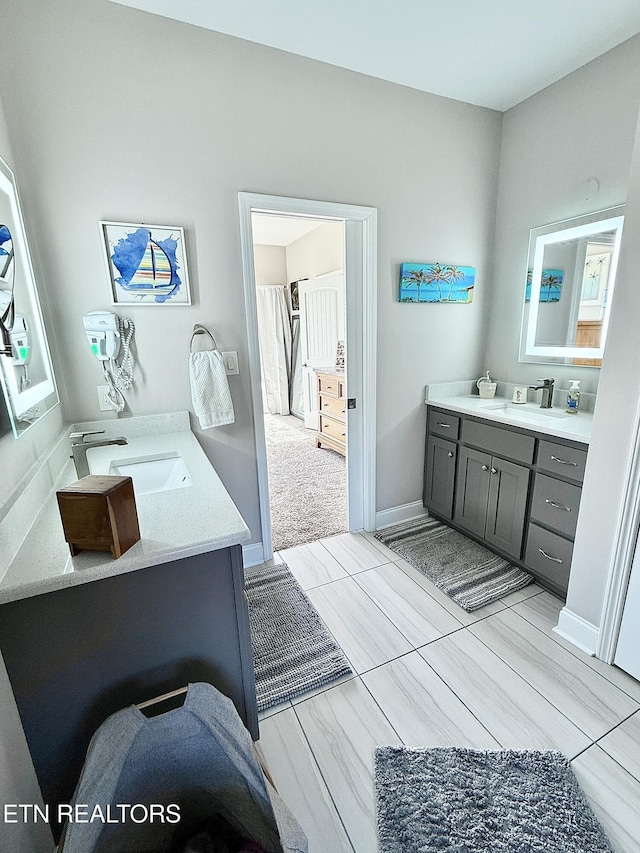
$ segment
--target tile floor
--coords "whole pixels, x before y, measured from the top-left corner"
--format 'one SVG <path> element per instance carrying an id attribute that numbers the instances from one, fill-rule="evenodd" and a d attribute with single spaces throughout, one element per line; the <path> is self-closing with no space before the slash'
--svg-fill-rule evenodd
<path id="1" fill-rule="evenodd" d="M 377 849 L 373 776 L 373 752 L 375 745 L 460 746 L 482 749 L 503 748 L 559 749 L 572 759 L 573 769 L 618 853 L 640 853 L 640 683 L 615 668 L 589 657 L 551 632 L 562 602 L 534 584 L 470 615 L 459 608 L 424 577 L 368 533 L 344 534 L 284 551 L 274 558 L 288 564 L 350 660 L 354 675 L 265 712 L 260 721 L 260 745 L 278 789 L 310 838 L 310 853 L 374 853 Z"/>

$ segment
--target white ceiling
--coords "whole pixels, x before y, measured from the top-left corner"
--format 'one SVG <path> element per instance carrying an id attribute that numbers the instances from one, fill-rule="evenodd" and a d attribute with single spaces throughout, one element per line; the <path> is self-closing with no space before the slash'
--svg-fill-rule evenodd
<path id="1" fill-rule="evenodd" d="M 640 32 L 640 0 L 112 0 L 117 3 L 141 9 L 436 94 L 504 111 Z"/>
<path id="2" fill-rule="evenodd" d="M 268 214 L 252 213 L 253 243 L 263 245 L 286 246 L 323 224 L 323 220 L 298 218 Z"/>

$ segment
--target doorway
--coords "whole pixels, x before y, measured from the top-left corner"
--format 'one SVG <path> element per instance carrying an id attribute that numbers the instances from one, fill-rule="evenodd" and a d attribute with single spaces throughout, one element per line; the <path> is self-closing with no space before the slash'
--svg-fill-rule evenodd
<path id="1" fill-rule="evenodd" d="M 250 563 L 254 564 L 271 558 L 273 554 L 262 385 L 256 295 L 256 277 L 252 215 L 259 214 L 275 217 L 312 220 L 322 223 L 341 223 L 344 230 L 344 257 L 343 270 L 345 307 L 344 342 L 347 354 L 345 375 L 349 398 L 348 409 L 345 401 L 347 457 L 348 530 L 373 530 L 375 526 L 375 392 L 376 294 L 376 210 L 334 203 L 240 193 L 239 202 L 243 270 L 256 450 L 261 526 L 261 542 L 259 546 L 251 546 Z M 328 277 L 339 274 L 340 270 L 331 270 Z"/>
<path id="2" fill-rule="evenodd" d="M 348 531 L 345 441 L 340 445 L 323 436 L 322 429 L 345 433 L 345 401 L 329 395 L 319 400 L 319 390 L 324 374 L 344 386 L 345 369 L 344 360 L 345 309 L 344 286 L 344 222 L 260 213 L 252 213 L 258 328 L 273 550 L 280 551 Z"/>

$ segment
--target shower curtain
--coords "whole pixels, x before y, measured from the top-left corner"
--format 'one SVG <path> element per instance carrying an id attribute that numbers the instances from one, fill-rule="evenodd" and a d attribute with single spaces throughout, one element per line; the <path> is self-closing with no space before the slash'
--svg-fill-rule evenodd
<path id="1" fill-rule="evenodd" d="M 291 327 L 284 285 L 258 285 L 256 289 L 259 345 L 262 377 L 263 399 L 265 410 L 272 414 L 290 414 L 289 393 L 291 362 Z"/>

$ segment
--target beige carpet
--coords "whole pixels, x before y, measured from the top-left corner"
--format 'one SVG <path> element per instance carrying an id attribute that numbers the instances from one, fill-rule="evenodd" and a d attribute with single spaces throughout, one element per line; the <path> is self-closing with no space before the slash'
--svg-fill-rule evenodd
<path id="1" fill-rule="evenodd" d="M 347 531 L 347 499 L 345 458 L 334 451 L 315 447 L 315 431 L 305 429 L 302 421 L 292 416 L 273 415 L 265 414 L 265 421 L 273 550 L 281 550 Z"/>

